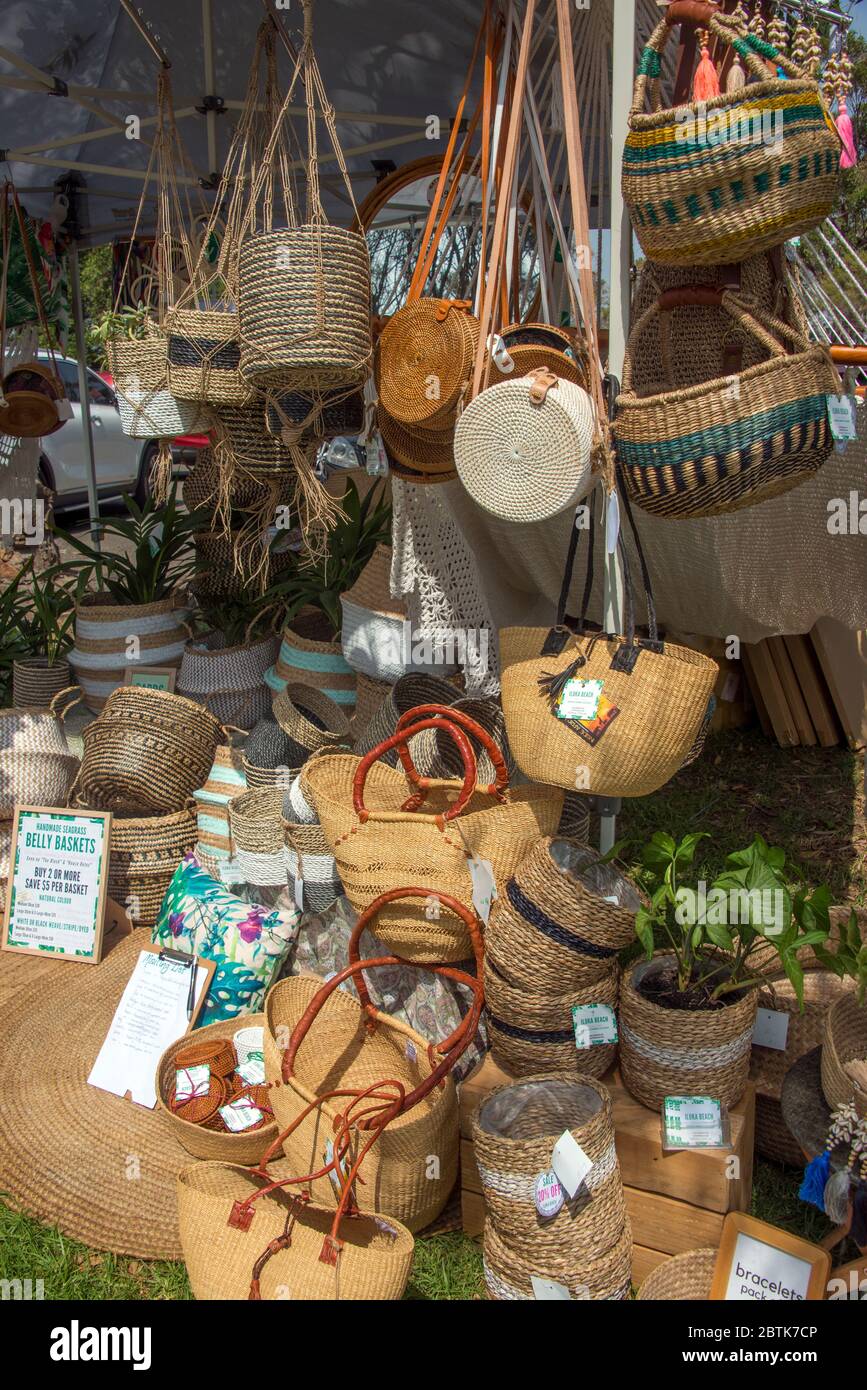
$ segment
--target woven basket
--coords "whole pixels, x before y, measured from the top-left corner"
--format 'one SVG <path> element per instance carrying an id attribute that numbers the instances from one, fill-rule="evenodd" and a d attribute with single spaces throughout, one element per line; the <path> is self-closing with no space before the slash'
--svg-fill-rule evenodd
<path id="1" fill-rule="evenodd" d="M 191 1122 L 170 1109 L 168 1102 L 174 1082 L 176 1067 L 175 1057 L 189 1042 L 189 1036 L 183 1036 L 174 1042 L 163 1054 L 157 1068 L 157 1108 L 183 1148 L 197 1158 L 251 1166 L 257 1164 L 278 1135 L 277 1126 L 273 1119 L 257 1128 L 235 1133 L 208 1128 Z M 195 1042 L 204 1042 L 226 1038 L 229 1030 L 226 1022 L 217 1022 L 195 1030 Z M 244 1026 L 264 1026 L 264 1014 L 244 1014 Z"/>
<path id="2" fill-rule="evenodd" d="M 752 989 L 719 1009 L 690 1011 L 663 1008 L 639 995 L 635 984 L 659 960 L 674 961 L 663 953 L 624 972 L 621 984 L 620 1023 L 620 1065 L 624 1083 L 633 1097 L 651 1109 L 658 1109 L 667 1095 L 708 1095 L 732 1108 L 741 1098 L 748 1084 L 752 1034 L 758 1001 L 758 990 Z"/>
<path id="3" fill-rule="evenodd" d="M 390 693 L 391 687 L 389 683 L 372 679 L 361 672 L 356 672 L 356 682 L 357 698 L 352 721 L 353 737 L 354 741 L 360 733 L 364 733 Z"/>
<path id="4" fill-rule="evenodd" d="M 455 813 L 447 790 L 461 786 L 455 781 L 432 789 L 422 811 L 400 811 L 411 788 L 403 773 L 375 760 L 369 768 L 360 811 L 354 808 L 353 790 L 362 760 L 353 754 L 326 754 L 306 766 L 302 786 L 314 804 L 349 899 L 356 911 L 364 911 L 376 897 L 397 885 L 414 883 L 434 896 L 443 891 L 469 906 L 473 895 L 468 863 L 470 855 L 490 862 L 496 883 L 504 883 L 538 837 L 552 832 L 562 811 L 562 793 L 546 787 L 523 787 L 503 793 L 503 802 L 476 791 L 456 822 L 443 820 L 443 812 Z M 417 962 L 465 960 L 472 954 L 465 926 L 449 912 L 434 914 L 422 904 L 403 902 L 386 906 L 377 920 L 377 935 L 397 956 Z"/>
<path id="5" fill-rule="evenodd" d="M 63 720 L 80 698 L 80 693 L 71 701 L 63 703 L 58 696 L 78 692 L 78 687 L 69 687 L 53 698 L 48 712 L 40 708 L 22 708 L 16 707 L 0 709 L 0 751 L 38 752 L 68 754 L 70 750 L 64 730 Z"/>
<path id="6" fill-rule="evenodd" d="M 588 799 L 578 793 L 565 792 L 563 810 L 557 832 L 558 836 L 576 841 L 581 845 L 585 845 L 589 839 L 591 815 Z"/>
<path id="7" fill-rule="evenodd" d="M 476 503 L 492 516 L 514 523 L 542 522 L 575 505 L 593 486 L 592 448 L 595 431 L 595 412 L 589 395 L 581 388 L 540 368 L 534 375 L 501 381 L 481 392 L 462 413 L 455 431 L 454 458 L 461 483 Z"/>
<path id="8" fill-rule="evenodd" d="M 13 662 L 13 705 L 19 707 L 48 708 L 55 695 L 70 688 L 72 682 L 71 669 L 67 660 L 59 659 L 50 664 L 46 657 L 33 657 Z"/>
<path id="9" fill-rule="evenodd" d="M 512 986 L 537 994 L 545 992 L 561 995 L 572 987 L 590 987 L 607 976 L 618 953 L 635 939 L 635 914 L 642 901 L 634 886 L 612 867 L 599 864 L 599 856 L 590 848 L 559 837 L 541 839 L 517 868 L 493 906 L 486 936 L 486 951 L 499 972 Z M 624 906 L 606 899 L 619 897 Z"/>
<path id="10" fill-rule="evenodd" d="M 245 791 L 247 786 L 240 750 L 225 743 L 216 748 L 213 765 L 203 786 L 194 793 L 196 803 L 198 839 L 196 849 L 204 851 L 213 858 L 229 858 L 233 849 L 228 807 L 230 800 Z"/>
<path id="11" fill-rule="evenodd" d="M 461 761 L 454 744 L 443 732 L 428 728 L 417 736 L 412 743 L 412 755 L 415 766 L 422 775 L 437 778 L 452 778 L 462 775 Z M 504 717 L 498 700 L 494 698 L 458 698 L 449 707 L 466 714 L 487 732 L 499 749 L 510 775 L 514 775 L 515 767 L 508 744 Z M 497 773 L 487 751 L 471 731 L 467 731 L 476 760 L 478 782 L 482 785 L 493 783 Z"/>
<path id="12" fill-rule="evenodd" d="M 159 814 L 172 812 L 185 803 L 204 782 L 212 766 L 221 731 L 220 723 L 202 706 L 172 693 L 138 687 L 122 687 L 110 695 L 100 716 L 83 730 L 84 749 L 78 789 L 90 806 L 128 815 L 140 815 L 143 811 Z"/>
<path id="13" fill-rule="evenodd" d="M 665 292 L 638 320 L 631 332 L 613 430 L 618 463 L 631 499 L 647 512 L 667 517 L 700 517 L 721 514 L 784 494 L 817 471 L 833 449 L 825 396 L 839 391 L 839 375 L 825 347 L 810 344 L 808 338 L 782 320 L 749 306 L 731 293 L 706 286 Z M 725 373 L 725 362 L 720 362 L 719 375 L 696 384 L 640 397 L 633 387 L 633 355 L 640 351 L 643 334 L 663 313 L 690 306 L 722 314 L 765 347 L 767 359 L 734 375 Z M 698 315 L 692 332 L 701 340 L 703 319 Z"/>
<path id="14" fill-rule="evenodd" d="M 228 1222 L 235 1204 L 244 1201 L 270 1181 L 242 1168 L 221 1163 L 198 1163 L 181 1171 L 176 1184 L 181 1243 L 193 1294 L 197 1300 L 248 1300 L 253 1267 L 270 1243 L 286 1234 L 287 1218 L 294 1215 L 290 1241 L 267 1261 L 260 1274 L 259 1289 L 262 1300 L 400 1300 L 412 1266 L 414 1244 L 411 1234 L 392 1219 L 375 1214 L 343 1221 L 338 1234 L 342 1244 L 336 1267 L 320 1258 L 332 1225 L 333 1211 L 309 1204 L 298 1206 L 281 1188 L 254 1204 L 254 1219 L 247 1231 Z"/>
<path id="15" fill-rule="evenodd" d="M 471 372 L 478 338 L 479 324 L 462 302 L 440 299 L 421 299 L 405 305 L 390 318 L 378 341 L 374 365 L 375 380 L 382 408 L 399 424 L 441 430 L 453 424 Z"/>
<path id="16" fill-rule="evenodd" d="M 310 754 L 323 748 L 348 747 L 351 741 L 350 721 L 346 716 L 343 708 L 321 690 L 308 685 L 292 682 L 273 697 L 273 715 L 280 727 L 293 741 L 299 752 L 299 764 L 305 762 Z"/>
<path id="17" fill-rule="evenodd" d="M 183 499 L 189 510 L 207 508 L 213 511 L 217 508 L 220 497 L 221 486 L 220 471 L 214 459 L 213 449 L 207 448 L 201 450 L 193 467 L 183 483 Z M 271 496 L 269 483 L 260 481 L 237 470 L 228 481 L 228 499 L 232 513 L 259 509 Z M 293 476 L 287 477 L 285 490 L 281 493 L 277 504 L 290 504 L 294 489 Z"/>
<path id="18" fill-rule="evenodd" d="M 660 56 L 680 15 L 670 11 L 651 35 L 640 62 L 624 155 L 622 190 L 639 241 L 648 259 L 685 264 L 735 262 L 809 231 L 831 213 L 837 193 L 841 143 L 823 103 L 817 82 L 773 47 L 751 34 L 740 34 L 737 24 L 708 5 L 699 20 L 694 6 L 691 19 L 706 26 L 712 38 L 737 51 L 754 78 L 742 91 L 661 110 L 659 92 Z M 720 138 L 707 127 L 718 111 L 728 113 L 727 138 Z M 783 70 L 784 80 L 770 74 L 762 59 L 769 59 Z M 645 115 L 643 108 L 649 86 L 655 110 Z M 751 135 L 762 129 L 762 138 L 755 144 Z M 763 120 L 772 123 L 765 133 Z"/>
<path id="19" fill-rule="evenodd" d="M 167 387 L 167 339 L 162 332 L 153 328 L 142 340 L 123 339 L 108 343 L 106 353 L 112 375 L 123 432 L 131 438 L 148 439 L 206 432 L 214 425 L 211 411 L 198 402 L 179 399 Z"/>
<path id="20" fill-rule="evenodd" d="M 252 390 L 240 375 L 240 332 L 237 310 L 207 310 L 171 308 L 167 312 L 163 323 L 168 333 L 167 374 L 169 389 L 178 397 L 185 400 L 205 402 L 218 406 L 247 404 Z"/>
<path id="21" fill-rule="evenodd" d="M 86 595 L 77 606 L 75 625 L 75 646 L 68 656 L 88 708 L 99 713 L 109 696 L 123 684 L 125 668 L 137 665 L 179 667 L 189 635 L 187 625 L 191 612 L 176 596 L 151 603 L 138 605 L 116 605 L 107 594 Z M 137 639 L 138 655 L 135 659 L 128 655 L 129 638 Z"/>
<path id="22" fill-rule="evenodd" d="M 215 435 L 219 452 L 217 458 L 223 456 L 231 461 L 232 469 L 230 485 L 234 489 L 236 477 L 274 483 L 293 473 L 293 460 L 288 448 L 279 437 L 268 433 L 265 429 L 264 408 L 260 399 L 255 399 L 249 406 L 221 406 L 216 411 L 217 427 Z"/>
<path id="23" fill-rule="evenodd" d="M 370 323 L 370 269 L 367 242 L 362 233 L 322 224 L 310 224 L 261 233 L 247 239 L 241 246 L 239 260 L 239 301 L 242 377 L 257 386 L 301 390 L 335 390 L 363 382 L 369 371 L 371 352 Z"/>
<path id="24" fill-rule="evenodd" d="M 404 674 L 408 663 L 405 659 L 404 625 L 406 617 L 406 605 L 403 599 L 393 598 L 390 591 L 392 552 L 390 547 L 379 544 L 353 586 L 341 595 L 342 620 L 341 635 L 342 652 L 348 664 L 357 672 L 362 672 L 370 678 L 392 684 Z"/>
<path id="25" fill-rule="evenodd" d="M 401 476 L 400 466 L 411 471 L 410 481 L 431 482 L 444 481 L 456 476 L 454 452 L 454 424 L 449 424 L 443 428 L 433 429 L 405 425 L 391 417 L 381 404 L 377 407 L 377 423 L 390 463 Z"/>
<path id="26" fill-rule="evenodd" d="M 289 821 L 285 824 L 287 879 L 297 905 L 304 911 L 325 912 L 343 891 L 333 855 L 320 826 Z"/>
<path id="27" fill-rule="evenodd" d="M 136 926 L 151 927 L 158 919 L 166 891 L 183 856 L 195 846 L 197 835 L 196 810 L 192 807 L 171 814 L 127 819 L 113 817 L 111 827 L 108 890 L 112 900 L 125 907 Z"/>
<path id="28" fill-rule="evenodd" d="M 69 753 L 4 749 L 0 753 L 0 820 L 12 819 L 16 805 L 47 806 L 66 806 L 70 790 L 79 768 L 79 759 Z"/>
<path id="29" fill-rule="evenodd" d="M 592 1264 L 606 1255 L 622 1238 L 627 1218 L 620 1167 L 615 1149 L 612 1107 L 607 1090 L 584 1072 L 568 1079 L 543 1072 L 493 1089 L 480 1103 L 472 1117 L 473 1152 L 481 1178 L 488 1220 L 509 1249 L 549 1268 L 548 1277 L 556 1279 L 559 1266 L 575 1276 L 584 1260 Z M 542 1216 L 535 1205 L 536 1178 L 550 1171 L 554 1146 L 567 1130 L 594 1165 L 573 1199 L 563 1192 L 564 1203 L 555 1215 Z"/>
<path id="30" fill-rule="evenodd" d="M 756 1085 L 756 1149 L 764 1157 L 793 1166 L 803 1166 L 803 1151 L 785 1124 L 779 1102 L 786 1073 L 797 1060 L 822 1043 L 827 1013 L 834 1001 L 855 989 L 854 981 L 841 979 L 830 971 L 805 968 L 803 984 L 804 1005 L 801 1011 L 793 987 L 785 975 L 778 975 L 769 981 L 771 987 L 759 991 L 758 1007 L 784 1013 L 788 1019 L 786 1047 L 781 1050 L 753 1045 L 749 1077 Z"/>
<path id="31" fill-rule="evenodd" d="M 204 705 L 224 724 L 247 730 L 269 713 L 271 704 L 270 692 L 264 682 L 264 676 L 276 657 L 278 642 L 277 635 L 269 635 L 254 642 L 227 647 L 222 633 L 212 632 L 188 643 L 184 650 L 177 682 L 178 693 Z"/>
<path id="32" fill-rule="evenodd" d="M 846 1064 L 852 1061 L 867 1061 L 867 1005 L 859 1004 L 855 994 L 849 993 L 837 1000 L 826 1013 L 821 1066 L 822 1089 L 826 1100 L 832 1110 L 853 1101 L 859 1116 L 867 1120 L 867 1093 L 859 1089 L 845 1070 Z"/>
<path id="33" fill-rule="evenodd" d="M 575 330 L 542 323 L 530 322 L 522 324 L 512 324 L 503 329 L 501 336 L 513 367 L 505 373 L 494 358 L 491 381 L 499 380 L 501 376 L 523 376 L 543 366 L 558 377 L 590 391 L 589 357 Z"/>
<path id="34" fill-rule="evenodd" d="M 249 768 L 244 763 L 249 790 L 232 798 L 228 806 L 229 825 L 233 848 L 233 858 L 244 881 L 259 888 L 266 887 L 286 888 L 289 874 L 289 857 L 286 845 L 286 830 L 287 790 L 292 774 L 287 774 L 285 783 L 255 786 L 250 782 Z"/>
<path id="35" fill-rule="evenodd" d="M 585 1259 L 576 1251 L 573 1269 L 565 1259 L 546 1258 L 543 1252 L 528 1258 L 515 1251 L 501 1238 L 493 1221 L 486 1221 L 484 1235 L 484 1275 L 489 1298 L 498 1301 L 533 1301 L 537 1297 L 532 1282 L 533 1277 L 551 1279 L 567 1288 L 574 1300 L 615 1301 L 628 1299 L 631 1291 L 632 1239 L 631 1226 L 627 1218 L 620 1240 L 600 1258 L 593 1260 Z"/>
<path id="36" fill-rule="evenodd" d="M 265 418 L 266 429 L 286 443 L 296 443 L 303 447 L 308 444 L 341 436 L 355 437 L 363 430 L 365 405 L 363 393 L 358 391 L 345 391 L 323 395 L 305 395 L 299 392 L 269 393 L 266 399 Z"/>
<path id="37" fill-rule="evenodd" d="M 637 1294 L 637 1299 L 647 1301 L 705 1301 L 709 1299 L 718 1253 L 716 1249 L 710 1248 L 686 1252 L 664 1261 L 653 1270 L 642 1283 Z"/>
<path id="38" fill-rule="evenodd" d="M 451 705 L 457 702 L 460 693 L 456 686 L 444 677 L 425 673 L 410 672 L 396 682 L 366 727 L 360 727 L 355 742 L 355 751 L 361 756 L 388 739 L 395 731 L 400 718 L 418 706 L 430 704 Z M 392 749 L 382 755 L 382 760 L 395 768 L 399 761 L 396 749 Z M 417 746 L 413 742 L 412 751 Z"/>
<path id="39" fill-rule="evenodd" d="M 316 1096 L 328 1090 L 364 1088 L 387 1078 L 402 1083 L 409 1092 L 429 1077 L 433 1069 L 427 1040 L 400 1021 L 379 1013 L 373 1033 L 366 1028 L 367 1017 L 357 999 L 339 988 L 328 998 L 297 1054 L 294 1077 L 273 1090 L 275 1115 L 281 1128 L 288 1127 Z M 449 1078 L 388 1125 L 365 1161 L 356 1196 L 362 1211 L 382 1211 L 416 1231 L 433 1221 L 447 1203 L 458 1174 L 458 1112 L 454 1082 Z M 299 975 L 277 983 L 266 998 L 265 1063 L 268 1082 L 281 1079 L 282 1048 L 321 986 L 321 980 Z M 341 1103 L 335 1099 L 308 1115 L 283 1143 L 293 1173 L 310 1174 L 323 1166 L 323 1153 Z M 311 1183 L 314 1200 L 334 1209 L 337 1197 L 327 1176 Z M 436 1156 L 438 1176 L 427 1176 L 435 1170 L 429 1159 Z"/>
<path id="40" fill-rule="evenodd" d="M 270 685 L 273 690 L 280 690 L 288 683 L 298 683 L 320 690 L 332 700 L 352 713 L 355 703 L 355 674 L 344 658 L 339 641 L 325 641 L 304 635 L 296 619 L 296 628 L 288 625 L 282 631 L 281 644 Z"/>
<path id="41" fill-rule="evenodd" d="M 588 984 L 564 988 L 565 980 L 555 992 L 515 987 L 500 973 L 490 953 L 486 951 L 485 964 L 486 1013 L 491 1051 L 498 1064 L 511 1075 L 524 1076 L 543 1071 L 602 1076 L 613 1066 L 617 1051 L 617 1044 L 598 1044 L 579 1050 L 576 1045 L 572 1011 L 574 1005 L 603 1004 L 617 1011 L 619 968 L 616 960 L 608 965 L 606 975 Z"/>

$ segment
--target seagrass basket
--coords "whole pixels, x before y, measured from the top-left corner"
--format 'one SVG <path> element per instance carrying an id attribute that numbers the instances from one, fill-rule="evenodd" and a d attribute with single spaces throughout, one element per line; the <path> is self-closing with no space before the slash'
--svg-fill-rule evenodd
<path id="1" fill-rule="evenodd" d="M 165 315 L 164 326 L 168 335 L 167 358 L 167 373 L 169 389 L 178 397 L 186 400 L 206 402 L 216 406 L 231 405 L 244 405 L 250 400 L 251 388 L 240 375 L 240 334 L 238 314 L 235 309 L 220 309 L 170 308 Z"/>
<path id="2" fill-rule="evenodd" d="M 220 744 L 216 750 L 212 767 L 204 784 L 194 793 L 197 810 L 197 852 L 203 851 L 212 858 L 227 858 L 231 856 L 233 845 L 230 828 L 228 807 L 230 800 L 247 789 L 241 751 L 228 744 Z"/>
<path id="3" fill-rule="evenodd" d="M 356 390 L 313 395 L 297 392 L 267 393 L 265 403 L 265 424 L 268 431 L 286 442 L 295 442 L 303 446 L 314 441 L 328 440 L 338 436 L 356 437 L 362 430 L 364 423 L 364 395 Z"/>
<path id="4" fill-rule="evenodd" d="M 180 399 L 168 387 L 167 337 L 154 325 L 150 325 L 143 339 L 117 339 L 107 344 L 106 353 L 113 380 L 123 432 L 132 438 L 147 439 L 205 432 L 211 428 L 213 420 L 210 410 L 200 402 Z"/>
<path id="5" fill-rule="evenodd" d="M 31 657 L 13 662 L 13 706 L 18 707 L 48 708 L 54 696 L 70 688 L 72 681 L 70 664 L 62 658 L 50 663 L 47 657 Z"/>
<path id="6" fill-rule="evenodd" d="M 181 810 L 164 815 L 127 818 L 113 817 L 111 826 L 108 892 L 114 901 L 124 906 L 136 926 L 151 927 L 158 919 L 166 891 L 183 856 L 195 847 L 198 832 L 194 804 Z"/>
<path id="7" fill-rule="evenodd" d="M 616 959 L 608 964 L 605 974 L 588 984 L 567 986 L 565 980 L 555 991 L 547 992 L 537 987 L 532 990 L 513 986 L 499 971 L 490 952 L 486 951 L 484 972 L 486 1013 L 491 1051 L 496 1062 L 511 1075 L 524 1076 L 543 1071 L 602 1076 L 613 1066 L 617 1051 L 617 1043 L 601 1043 L 578 1049 L 572 1010 L 579 1005 L 606 1005 L 616 1014 L 620 971 Z"/>
<path id="8" fill-rule="evenodd" d="M 267 681 L 272 690 L 278 692 L 292 681 L 321 691 L 350 714 L 354 709 L 356 697 L 356 682 L 355 673 L 345 660 L 339 640 L 320 637 L 318 628 L 312 624 L 308 629 L 303 611 L 284 627 L 281 636 L 281 643 L 273 673 Z"/>
<path id="9" fill-rule="evenodd" d="M 269 713 L 271 702 L 270 692 L 264 682 L 264 675 L 276 656 L 279 641 L 275 633 L 254 641 L 228 646 L 222 633 L 211 632 L 190 641 L 185 648 L 177 681 L 177 693 L 204 705 L 223 723 L 247 731 Z"/>
<path id="10" fill-rule="evenodd" d="M 79 760 L 72 753 L 14 749 L 0 749 L 0 821 L 13 819 L 15 805 L 65 806 L 73 783 L 79 768 Z"/>
<path id="11" fill-rule="evenodd" d="M 653 1270 L 642 1283 L 637 1294 L 637 1299 L 647 1301 L 706 1301 L 709 1297 L 715 1267 L 719 1251 L 713 1248 L 685 1252 L 664 1261 Z"/>
<path id="12" fill-rule="evenodd" d="M 860 1089 L 846 1070 L 846 1064 L 855 1061 L 867 1062 L 867 1004 L 859 1004 L 855 993 L 843 995 L 833 1004 L 826 1015 L 821 1067 L 822 1089 L 828 1105 L 833 1109 L 853 1101 L 858 1114 L 867 1120 L 867 1092 Z"/>
<path id="13" fill-rule="evenodd" d="M 616 1244 L 602 1256 L 594 1259 L 585 1259 L 580 1255 L 558 1257 L 539 1254 L 527 1257 L 514 1250 L 499 1234 L 495 1222 L 486 1221 L 483 1241 L 485 1281 L 489 1297 L 497 1301 L 532 1301 L 537 1297 L 532 1281 L 534 1277 L 552 1281 L 567 1287 L 573 1300 L 616 1301 L 628 1299 L 631 1290 L 632 1230 L 627 1217 L 622 1235 Z"/>
<path id="14" fill-rule="evenodd" d="M 370 320 L 370 271 L 368 247 L 364 234 L 320 222 L 258 233 L 242 243 L 239 258 L 239 308 L 241 335 L 241 375 L 259 388 L 270 387 L 291 390 L 335 390 L 362 383 L 369 372 L 371 353 Z"/>
<path id="15" fill-rule="evenodd" d="M 343 891 L 337 870 L 334 856 L 319 824 L 312 825 L 288 820 L 285 825 L 286 847 L 286 877 L 297 906 L 306 911 L 325 912 Z"/>
<path id="16" fill-rule="evenodd" d="M 583 1260 L 592 1263 L 606 1255 L 622 1239 L 627 1217 L 620 1167 L 616 1153 L 612 1107 L 607 1089 L 583 1072 L 568 1078 L 541 1072 L 493 1089 L 480 1103 L 472 1118 L 473 1151 L 481 1179 L 488 1221 L 509 1249 L 532 1261 L 553 1262 L 575 1273 Z M 572 1199 L 561 1188 L 562 1206 L 546 1215 L 537 1208 L 536 1181 L 543 1174 L 550 1177 L 553 1147 L 567 1130 L 594 1165 Z"/>
<path id="17" fill-rule="evenodd" d="M 291 682 L 272 698 L 273 717 L 298 748 L 302 765 L 310 754 L 322 748 L 348 746 L 351 742 L 351 726 L 343 708 L 323 691 L 299 682 Z"/>

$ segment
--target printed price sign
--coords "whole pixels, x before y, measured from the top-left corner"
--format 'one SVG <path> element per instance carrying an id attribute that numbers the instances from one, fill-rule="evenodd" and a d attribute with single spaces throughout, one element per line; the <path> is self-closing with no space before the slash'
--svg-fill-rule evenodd
<path id="1" fill-rule="evenodd" d="M 663 1148 L 669 1150 L 700 1148 L 729 1148 L 729 1130 L 728 1113 L 719 1100 L 704 1096 L 667 1096 L 663 1105 Z"/>
<path id="2" fill-rule="evenodd" d="M 15 809 L 10 857 L 9 889 L 3 929 L 2 949 L 97 963 L 101 955 L 112 813 L 91 811 L 76 813 L 61 809 L 20 806 Z"/>
<path id="3" fill-rule="evenodd" d="M 828 395 L 827 399 L 829 423 L 833 438 L 838 441 L 853 441 L 857 436 L 855 412 L 856 408 L 854 398 L 849 395 Z"/>
<path id="4" fill-rule="evenodd" d="M 582 1050 L 594 1046 L 619 1042 L 616 1016 L 612 1007 L 603 1004 L 572 1005 L 572 1015 L 577 1049 Z"/>
<path id="5" fill-rule="evenodd" d="M 591 720 L 596 718 L 603 687 L 603 680 L 595 679 L 585 680 L 574 678 L 566 682 L 557 709 L 558 717 L 564 719 Z"/>

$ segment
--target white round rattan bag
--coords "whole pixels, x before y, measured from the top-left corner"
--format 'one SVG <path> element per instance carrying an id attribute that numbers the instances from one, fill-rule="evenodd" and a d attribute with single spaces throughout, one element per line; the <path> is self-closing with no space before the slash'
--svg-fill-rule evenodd
<path id="1" fill-rule="evenodd" d="M 587 392 L 575 384 L 556 377 L 543 368 L 528 375 L 496 383 L 480 393 L 461 414 L 456 427 L 454 455 L 460 481 L 477 504 L 500 520 L 521 523 L 545 520 L 578 503 L 593 487 L 592 450 L 595 421 L 593 404 Z"/>

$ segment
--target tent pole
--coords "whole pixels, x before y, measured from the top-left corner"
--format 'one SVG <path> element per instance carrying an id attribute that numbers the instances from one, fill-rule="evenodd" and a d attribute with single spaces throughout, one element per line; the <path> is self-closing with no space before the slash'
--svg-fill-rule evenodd
<path id="1" fill-rule="evenodd" d="M 96 549 L 100 549 L 101 530 L 96 480 L 95 459 L 87 370 L 83 307 L 81 291 L 78 245 L 72 244 L 67 252 L 72 295 L 78 369 L 79 390 L 85 459 L 91 541 Z"/>
<path id="2" fill-rule="evenodd" d="M 202 0 L 202 24 L 205 92 L 206 97 L 216 95 L 216 84 L 212 0 Z M 216 112 L 210 108 L 206 113 L 206 124 L 208 151 L 208 173 L 218 175 L 216 125 Z"/>

